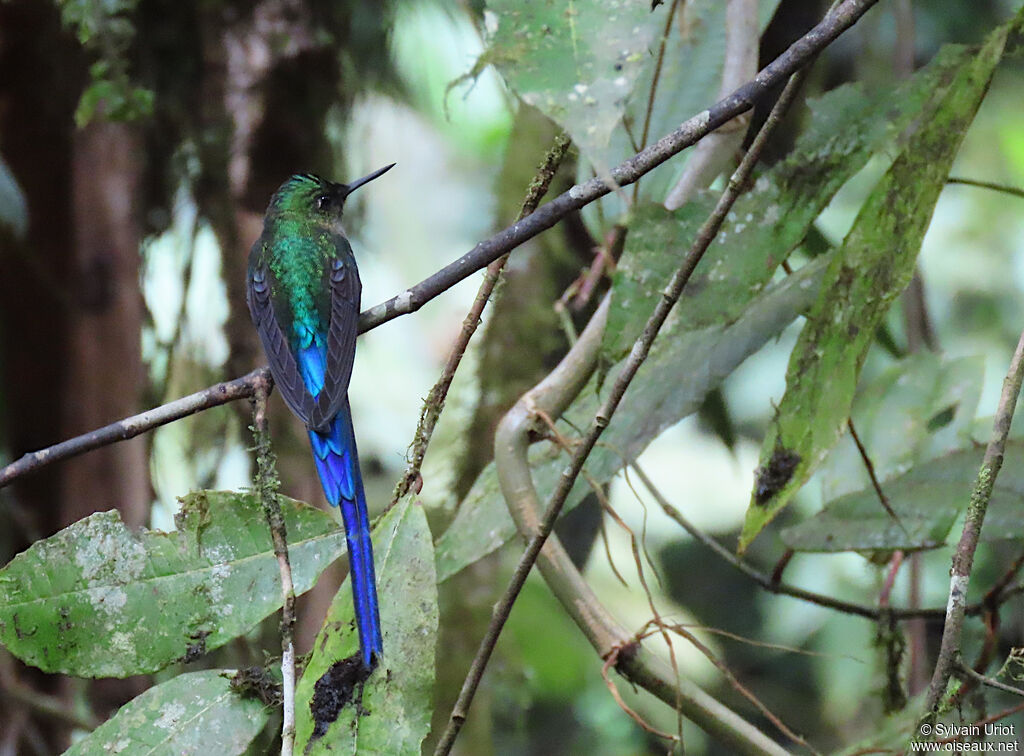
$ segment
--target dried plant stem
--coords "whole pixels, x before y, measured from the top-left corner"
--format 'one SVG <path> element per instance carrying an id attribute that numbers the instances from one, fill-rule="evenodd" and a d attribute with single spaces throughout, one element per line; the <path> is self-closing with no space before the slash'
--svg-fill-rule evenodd
<path id="1" fill-rule="evenodd" d="M 266 412 L 267 401 L 273 380 L 267 377 L 256 381 L 253 403 L 253 432 L 255 437 L 257 462 L 256 491 L 266 516 L 279 569 L 283 603 L 280 627 L 282 654 L 281 663 L 283 704 L 282 741 L 281 756 L 292 756 L 295 737 L 295 690 L 296 682 L 294 636 L 295 614 L 295 594 L 287 543 L 287 530 L 277 493 L 279 486 L 276 470 L 276 457 L 271 447 Z"/>
<path id="2" fill-rule="evenodd" d="M 961 634 L 967 606 L 966 599 L 974 558 L 992 491 L 1002 464 L 1006 442 L 1024 375 L 1024 333 L 1022 333 L 1012 358 L 1003 386 L 995 417 L 993 429 L 967 510 L 963 531 L 952 561 L 950 589 L 943 635 L 939 653 L 926 698 L 927 719 L 934 719 L 955 665 L 959 663 Z"/>

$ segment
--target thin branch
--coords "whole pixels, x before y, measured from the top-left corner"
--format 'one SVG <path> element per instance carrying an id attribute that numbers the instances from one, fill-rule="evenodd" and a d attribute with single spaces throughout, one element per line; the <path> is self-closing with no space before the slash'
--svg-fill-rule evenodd
<path id="1" fill-rule="evenodd" d="M 770 592 L 789 596 L 845 613 L 851 614 L 874 620 L 878 619 L 879 611 L 875 608 L 840 600 L 830 596 L 809 591 L 776 581 L 773 577 L 758 570 L 695 526 L 676 508 L 668 501 L 635 460 L 629 465 L 666 514 L 684 529 L 696 540 L 713 551 L 726 562 Z"/>
<path id="2" fill-rule="evenodd" d="M 462 328 L 450 352 L 441 375 L 429 393 L 423 406 L 409 457 L 410 461 L 408 467 L 396 486 L 391 503 L 392 507 L 411 489 L 418 478 L 427 449 L 455 375 L 467 348 L 481 321 L 483 311 L 493 292 L 508 259 L 508 253 L 488 265 L 485 274 L 474 301 L 462 324 Z M 569 137 L 562 131 L 556 137 L 528 188 L 517 221 L 520 221 L 534 211 L 548 189 L 571 144 Z"/>
<path id="3" fill-rule="evenodd" d="M 783 583 L 775 575 L 762 572 L 692 524 L 681 512 L 670 503 L 636 462 L 632 461 L 630 466 L 667 515 L 676 522 L 696 540 L 713 551 L 727 563 L 771 593 L 788 596 L 830 609 L 876 621 L 882 616 L 883 611 L 871 606 L 840 600 L 828 595 L 817 593 Z M 884 613 L 898 620 L 918 619 L 941 620 L 945 615 L 945 609 L 935 608 L 885 608 Z M 987 604 L 1001 604 L 1020 593 L 1024 593 L 1024 586 L 1019 584 L 1002 588 L 991 597 L 967 606 L 966 613 L 970 616 L 981 614 Z"/>
<path id="4" fill-rule="evenodd" d="M 871 483 L 882 506 L 886 512 L 909 537 L 907 531 L 893 509 L 880 484 L 872 461 L 855 428 L 852 418 L 847 418 L 847 425 L 869 477 Z"/>
<path id="5" fill-rule="evenodd" d="M 779 732 L 792 741 L 819 756 L 819 752 L 801 736 L 790 728 L 776 715 L 751 691 L 745 686 L 726 664 L 715 655 L 713 651 L 682 624 L 674 624 L 666 626 L 691 643 L 722 675 L 734 690 L 755 707 Z"/>
<path id="6" fill-rule="evenodd" d="M 1024 690 L 1007 684 L 993 678 L 986 676 L 967 666 L 958 662 L 955 666 L 955 671 L 959 674 L 975 682 L 988 687 L 1020 697 L 1024 697 Z"/>
<path id="7" fill-rule="evenodd" d="M 991 182 L 970 179 L 959 177 L 949 177 L 946 182 L 948 184 L 955 184 L 987 189 L 1007 194 L 1021 198 L 1024 198 L 1024 189 Z"/>
<path id="8" fill-rule="evenodd" d="M 988 505 L 996 478 L 1002 465 L 1006 442 L 1024 375 L 1024 333 L 1022 333 L 1012 358 L 1008 372 L 1004 380 L 990 441 L 987 447 L 966 514 L 962 535 L 952 561 L 950 592 L 943 635 L 939 654 L 927 694 L 926 705 L 930 717 L 934 717 L 948 683 L 950 675 L 960 655 L 960 641 L 966 606 L 966 597 L 975 554 Z"/>
<path id="9" fill-rule="evenodd" d="M 259 368 L 242 377 L 214 385 L 203 390 L 119 421 L 36 452 L 26 454 L 16 461 L 0 469 L 0 488 L 10 484 L 14 480 L 54 462 L 65 460 L 119 441 L 127 440 L 160 426 L 210 408 L 240 399 L 253 397 L 257 382 L 268 380 L 269 372 L 267 368 Z"/>
<path id="10" fill-rule="evenodd" d="M 785 80 L 860 19 L 879 0 L 844 0 L 818 24 L 748 82 L 704 111 L 692 117 L 653 144 L 610 170 L 611 186 L 599 177 L 575 186 L 542 206 L 525 218 L 477 245 L 468 253 L 423 281 L 392 298 L 363 312 L 360 317 L 360 332 L 364 332 L 396 317 L 414 312 L 452 286 L 553 225 L 570 213 L 619 188 L 628 185 L 743 112 L 747 111 L 768 91 Z"/>
<path id="11" fill-rule="evenodd" d="M 295 737 L 295 689 L 296 679 L 294 637 L 295 615 L 295 594 L 287 543 L 287 530 L 277 493 L 279 485 L 275 467 L 276 457 L 271 447 L 266 412 L 267 400 L 273 384 L 271 378 L 262 378 L 256 382 L 253 404 L 253 431 L 256 444 L 257 468 L 255 487 L 266 517 L 270 531 L 275 555 L 278 562 L 283 603 L 280 627 L 282 652 L 281 662 L 283 711 L 281 756 L 292 756 Z"/>
<path id="12" fill-rule="evenodd" d="M 1021 552 L 1006 571 L 1000 578 L 986 593 L 980 603 L 996 607 L 1000 602 L 1000 598 L 1009 587 L 1011 583 L 1024 565 L 1024 552 Z"/>
<path id="13" fill-rule="evenodd" d="M 646 105 L 643 125 L 639 145 L 640 149 L 647 146 L 647 141 L 650 134 L 650 126 L 653 113 L 655 98 L 661 75 L 667 43 L 672 30 L 672 25 L 680 0 L 672 0 L 667 14 L 664 28 L 660 39 Z M 634 184 L 632 199 L 634 203 L 638 200 L 639 181 Z"/>

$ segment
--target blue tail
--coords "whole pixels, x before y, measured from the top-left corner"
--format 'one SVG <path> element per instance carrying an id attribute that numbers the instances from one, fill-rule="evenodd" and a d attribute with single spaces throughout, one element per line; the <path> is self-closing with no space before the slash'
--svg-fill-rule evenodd
<path id="1" fill-rule="evenodd" d="M 360 471 L 357 450 L 348 399 L 332 422 L 328 434 L 309 431 L 315 462 L 327 499 L 332 506 L 340 506 L 347 539 L 353 600 L 363 662 L 369 667 L 374 666 L 382 651 L 382 640 L 368 512 Z"/>

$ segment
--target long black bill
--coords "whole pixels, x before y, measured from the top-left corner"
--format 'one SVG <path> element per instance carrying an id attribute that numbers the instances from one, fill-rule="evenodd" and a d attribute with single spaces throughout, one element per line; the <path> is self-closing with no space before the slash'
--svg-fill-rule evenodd
<path id="1" fill-rule="evenodd" d="M 344 185 L 346 196 L 361 186 L 381 176 L 393 167 L 396 163 L 392 163 L 369 174 L 353 182 Z"/>

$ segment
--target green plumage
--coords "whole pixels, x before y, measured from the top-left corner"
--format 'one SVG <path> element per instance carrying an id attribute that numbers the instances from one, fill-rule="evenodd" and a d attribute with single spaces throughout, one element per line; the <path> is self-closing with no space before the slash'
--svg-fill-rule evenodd
<path id="1" fill-rule="evenodd" d="M 266 230 L 261 240 L 261 258 L 278 285 L 271 295 L 277 319 L 294 348 L 309 347 L 310 337 L 318 332 L 328 332 L 331 304 L 330 272 L 334 260 L 355 271 L 355 261 L 350 247 L 338 228 L 336 234 L 324 227 L 332 221 L 315 210 L 318 197 L 331 189 L 328 182 L 315 182 L 306 176 L 296 176 L 285 183 L 274 197 L 268 209 Z"/>
<path id="2" fill-rule="evenodd" d="M 369 521 L 347 393 L 352 369 L 358 325 L 361 286 L 354 256 L 341 225 L 344 201 L 352 191 L 386 171 L 390 166 L 350 184 L 337 184 L 305 173 L 291 177 L 277 190 L 266 212 L 263 233 L 250 252 L 247 297 L 250 313 L 260 335 L 278 391 L 308 429 L 315 465 L 329 504 L 339 509 L 346 531 L 361 658 L 366 669 L 372 669 L 383 648 L 376 589 Z"/>

